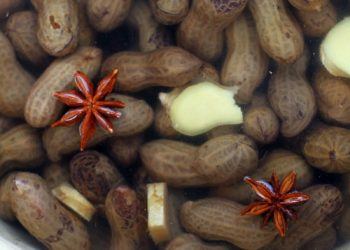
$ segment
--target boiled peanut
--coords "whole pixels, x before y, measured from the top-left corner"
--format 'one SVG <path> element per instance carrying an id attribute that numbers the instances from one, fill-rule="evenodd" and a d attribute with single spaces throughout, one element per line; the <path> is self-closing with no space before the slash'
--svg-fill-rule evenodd
<path id="1" fill-rule="evenodd" d="M 0 113 L 10 117 L 15 117 L 22 118 L 24 115 L 24 108 L 26 100 L 32 86 L 32 84 L 35 80 L 33 76 L 26 71 L 18 62 L 16 59 L 15 52 L 10 42 L 4 34 L 0 30 Z"/>
<path id="2" fill-rule="evenodd" d="M 165 249 L 166 250 L 220 250 L 231 249 L 228 247 L 222 246 L 206 243 L 196 236 L 192 234 L 182 234 L 175 238 L 171 241 L 170 242 Z"/>
<path id="3" fill-rule="evenodd" d="M 304 48 L 304 39 L 301 30 L 296 21 L 292 19 L 287 10 L 284 0 L 253 0 L 248 3 L 249 8 L 253 15 L 255 22 L 260 42 L 262 47 L 269 56 L 279 63 L 293 63 L 302 55 Z"/>
<path id="4" fill-rule="evenodd" d="M 339 190 L 335 187 L 331 185 L 314 185 L 302 191 L 311 196 L 311 199 L 298 209 L 298 220 L 291 222 L 285 238 L 277 238 L 272 244 L 267 246 L 266 249 L 272 250 L 289 249 L 297 249 L 310 240 L 318 236 L 328 229 L 336 220 L 341 213 L 343 206 L 342 196 Z"/>
<path id="5" fill-rule="evenodd" d="M 214 1 L 206 0 L 194 0 L 188 14 L 180 25 L 177 31 L 177 44 L 180 46 L 193 53 L 203 60 L 211 62 L 217 60 L 220 56 L 223 50 L 224 38 L 223 30 L 242 12 L 248 1 L 244 0 Z"/>
<path id="6" fill-rule="evenodd" d="M 87 11 L 90 22 L 97 31 L 102 32 L 107 32 L 112 30 L 121 25 L 128 15 L 130 9 L 133 2 L 133 0 L 87 0 Z"/>
<path id="7" fill-rule="evenodd" d="M 87 9 L 86 4 L 87 6 L 87 0 L 76 0 L 78 1 L 79 9 L 78 15 L 79 23 L 79 38 L 78 36 L 79 42 L 79 46 L 91 46 L 95 43 L 95 39 L 96 33 L 93 29 L 89 22 L 87 14 Z"/>
<path id="8" fill-rule="evenodd" d="M 124 167 L 129 167 L 133 165 L 139 158 L 139 150 L 144 140 L 142 135 L 138 134 L 139 135 L 135 135 L 127 137 L 116 137 L 112 138 L 107 142 L 109 155 L 119 164 Z"/>
<path id="9" fill-rule="evenodd" d="M 240 126 L 234 125 L 224 125 L 215 128 L 208 132 L 207 133 L 206 135 L 208 139 L 212 139 L 220 136 L 234 134 L 239 134 L 240 130 Z"/>
<path id="10" fill-rule="evenodd" d="M 331 227 L 310 241 L 303 245 L 302 250 L 311 250 L 309 249 L 325 250 L 334 249 L 335 246 L 337 241 L 337 237 L 336 230 L 332 227 Z"/>
<path id="11" fill-rule="evenodd" d="M 2 18 L 4 17 L 11 12 L 12 12 L 17 9 L 23 6 L 24 5 L 26 0 L 2 0 L 0 4 L 0 18 Z"/>
<path id="12" fill-rule="evenodd" d="M 205 186 L 211 186 L 221 184 L 231 184 L 242 179 L 244 175 L 255 169 L 257 165 L 257 153 L 254 143 L 245 135 L 231 135 L 221 136 L 210 140 L 198 147 L 186 143 L 162 139 L 150 142 L 142 146 L 140 152 L 141 159 L 151 177 L 157 180 L 166 182 L 168 185 L 178 187 Z"/>
<path id="13" fill-rule="evenodd" d="M 297 10 L 296 15 L 300 22 L 302 28 L 305 35 L 312 37 L 322 37 L 327 34 L 327 33 L 337 22 L 337 13 L 335 8 L 333 4 L 330 2 L 323 6 L 320 10 L 310 11 Z"/>
<path id="14" fill-rule="evenodd" d="M 350 171 L 350 130 L 344 128 L 329 126 L 324 125 L 324 126 L 311 130 L 306 136 L 301 146 L 302 152 L 309 164 L 326 172 L 337 173 L 345 173 Z"/>
<path id="15" fill-rule="evenodd" d="M 69 182 L 70 177 L 68 168 L 66 164 L 58 163 L 52 163 L 50 164 L 44 168 L 42 176 L 46 180 L 48 188 L 52 189 L 65 182 Z"/>
<path id="16" fill-rule="evenodd" d="M 324 6 L 326 6 L 329 2 L 329 0 L 306 0 L 308 1 L 302 0 L 288 0 L 290 4 L 294 6 L 296 8 L 303 11 L 321 11 Z"/>
<path id="17" fill-rule="evenodd" d="M 9 175 L 2 180 L 0 184 L 0 195 L 1 203 L 5 204 L 7 211 L 11 211 L 13 218 L 15 217 L 24 227 L 31 234 L 49 249 L 90 249 L 90 242 L 88 233 L 85 225 L 55 199 L 52 195 L 45 181 L 39 176 L 35 174 L 23 172 L 16 172 Z M 4 193 L 8 193 L 7 199 L 2 199 Z M 1 216 L 4 212 L 0 211 Z"/>
<path id="18" fill-rule="evenodd" d="M 189 8 L 190 1 L 188 0 L 149 0 L 152 12 L 156 20 L 160 23 L 167 25 L 173 25 L 179 23 L 184 19 L 188 12 Z"/>
<path id="19" fill-rule="evenodd" d="M 45 65 L 48 61 L 48 54 L 44 51 L 40 45 L 36 36 L 37 24 L 37 14 L 33 11 L 20 11 L 22 12 L 17 12 L 10 16 L 6 24 L 6 32 L 14 48 L 17 52 L 21 58 L 37 66 L 41 66 Z"/>
<path id="20" fill-rule="evenodd" d="M 155 124 L 154 124 L 156 132 L 163 137 L 168 138 L 174 138 L 180 135 L 173 127 L 172 124 L 169 114 L 165 107 L 162 105 L 158 105 L 155 112 Z"/>
<path id="21" fill-rule="evenodd" d="M 44 72 L 35 83 L 26 102 L 25 113 L 26 120 L 32 127 L 44 127 L 49 125 L 55 121 L 58 117 L 63 108 L 63 104 L 58 101 L 53 95 L 56 91 L 63 91 L 74 87 L 73 83 L 74 75 L 77 71 L 82 71 L 91 78 L 97 74 L 102 60 L 102 52 L 100 49 L 92 47 L 82 47 L 70 56 L 60 59 L 56 59 Z"/>
<path id="22" fill-rule="evenodd" d="M 17 125 L 18 122 L 15 120 L 11 118 L 10 118 L 0 115 L 0 135 L 12 128 L 16 125 Z"/>
<path id="23" fill-rule="evenodd" d="M 208 198 L 195 201 L 185 202 L 180 211 L 180 217 L 182 224 L 187 231 L 207 240 L 219 240 L 226 241 L 238 247 L 245 249 L 258 249 L 270 243 L 275 237 L 277 233 L 272 226 L 262 228 L 260 218 L 248 216 L 242 216 L 240 213 L 244 207 L 244 206 L 233 201 L 216 198 Z"/>
<path id="24" fill-rule="evenodd" d="M 326 121 L 338 123 L 345 125 L 350 125 L 350 81 L 346 79 L 333 76 L 324 69 L 323 68 L 316 71 L 313 83 L 313 87 L 315 92 L 318 109 L 321 115 Z"/>
<path id="25" fill-rule="evenodd" d="M 308 186 L 312 183 L 313 179 L 313 172 L 311 168 L 302 157 L 290 151 L 282 149 L 276 149 L 267 154 L 261 161 L 257 170 L 252 173 L 252 178 L 257 179 L 264 179 L 266 180 L 270 178 L 273 172 L 275 172 L 279 179 L 282 179 L 292 171 L 294 171 L 297 175 L 296 188 L 300 190 Z M 254 199 L 252 198 L 256 198 L 255 194 L 248 185 L 242 182 L 231 186 L 224 187 L 218 187 L 212 190 L 212 195 L 233 200 L 239 202 L 244 203 L 248 203 Z"/>
<path id="26" fill-rule="evenodd" d="M 31 0 L 31 1 L 38 13 L 38 26 L 37 37 L 39 42 L 44 50 L 51 55 L 56 56 L 64 56 L 74 52 L 78 44 L 79 29 L 78 6 L 76 1 L 68 0 Z"/>
<path id="27" fill-rule="evenodd" d="M 342 214 L 337 223 L 337 227 L 340 238 L 347 241 L 347 240 L 350 236 L 350 205 L 348 201 L 348 197 L 347 196 L 347 201 L 345 204 L 345 208 Z"/>
<path id="28" fill-rule="evenodd" d="M 71 181 L 76 189 L 83 195 L 88 199 L 94 203 L 100 204 L 105 202 L 105 199 L 110 189 L 114 186 L 118 186 L 126 182 L 110 159 L 106 156 L 96 151 L 86 151 L 77 154 L 71 159 L 70 164 L 70 173 Z"/>
<path id="29" fill-rule="evenodd" d="M 111 249 L 115 250 L 120 249 L 126 250 L 143 249 L 148 249 L 147 228 L 144 211 L 145 213 L 144 206 L 141 201 L 137 196 L 136 192 L 125 186 L 119 186 L 111 189 L 107 196 L 105 204 L 107 218 L 111 227 L 112 232 Z"/>
<path id="30" fill-rule="evenodd" d="M 153 16 L 151 10 L 146 1 L 140 0 L 136 0 L 132 7 L 129 15 L 127 21 L 138 30 L 138 46 L 140 51 L 144 52 L 153 51 L 153 50 L 173 44 L 172 38 L 170 32 L 166 28 L 155 21 Z"/>
<path id="31" fill-rule="evenodd" d="M 142 132 L 148 128 L 153 122 L 153 109 L 143 100 L 139 100 L 135 98 L 121 95 L 112 94 L 106 99 L 114 99 L 123 101 L 127 106 L 121 110 L 122 116 L 120 119 L 112 121 L 115 129 L 113 134 L 107 133 L 101 129 L 97 129 L 95 135 L 90 142 L 89 146 L 94 145 L 112 136 L 120 136 L 122 137 L 134 135 Z M 49 158 L 50 160 L 55 162 L 60 160 L 63 155 L 77 151 L 79 150 L 80 136 L 78 130 L 78 125 L 74 125 L 76 126 L 50 128 L 45 131 L 43 137 L 43 142 Z"/>
<path id="32" fill-rule="evenodd" d="M 187 83 L 197 76 L 202 65 L 202 62 L 197 58 L 183 49 L 176 47 L 164 47 L 148 53 L 136 52 L 122 52 L 114 54 L 105 60 L 102 67 L 102 72 L 106 73 L 116 68 L 119 70 L 117 82 L 117 88 L 124 92 L 135 92 L 153 86 L 178 87 Z"/>
<path id="33" fill-rule="evenodd" d="M 307 80 L 305 75 L 305 71 L 307 66 L 308 58 L 309 57 L 306 51 L 305 51 L 304 55 L 296 62 L 292 65 L 280 65 L 270 80 L 268 90 L 268 99 L 272 108 L 276 114 L 281 120 L 281 134 L 285 137 L 292 137 L 297 135 L 307 127 L 312 120 L 316 113 L 316 102 L 313 90 Z"/>
<path id="34" fill-rule="evenodd" d="M 221 70 L 221 80 L 223 85 L 232 86 L 238 86 L 239 88 L 235 98 L 238 103 L 248 103 L 252 100 L 253 93 L 257 87 L 261 84 L 267 72 L 268 64 L 268 57 L 262 49 L 260 45 L 258 36 L 256 30 L 254 21 L 249 13 L 247 12 L 239 16 L 236 21 L 231 24 L 226 30 L 226 41 L 228 49 L 224 63 L 224 64 Z"/>
<path id="35" fill-rule="evenodd" d="M 45 153 L 42 145 L 41 138 L 39 132 L 35 129 L 26 124 L 16 126 L 4 133 L 0 137 L 0 176 L 14 169 L 27 169 L 40 166 L 40 165 L 45 159 Z"/>

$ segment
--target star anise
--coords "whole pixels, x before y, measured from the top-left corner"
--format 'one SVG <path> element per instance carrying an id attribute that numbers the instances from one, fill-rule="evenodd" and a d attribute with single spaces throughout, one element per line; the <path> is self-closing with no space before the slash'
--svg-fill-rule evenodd
<path id="1" fill-rule="evenodd" d="M 77 71 L 74 76 L 75 84 L 79 92 L 76 90 L 72 90 L 54 93 L 54 96 L 60 101 L 68 106 L 73 108 L 66 112 L 61 119 L 51 125 L 52 127 L 63 126 L 69 126 L 78 122 L 82 121 L 79 130 L 81 137 L 80 149 L 83 150 L 93 135 L 96 129 L 96 123 L 101 127 L 111 133 L 113 133 L 113 125 L 108 118 L 112 118 L 117 119 L 121 117 L 121 113 L 112 108 L 122 108 L 126 105 L 120 101 L 104 101 L 105 96 L 112 92 L 116 81 L 118 70 L 113 70 L 110 74 L 103 78 L 99 83 L 95 93 L 94 88 L 88 77 L 84 73 Z"/>
<path id="2" fill-rule="evenodd" d="M 273 173 L 269 182 L 262 180 L 255 180 L 249 177 L 245 177 L 244 181 L 250 185 L 251 187 L 262 200 L 260 201 L 254 202 L 245 208 L 241 213 L 241 215 L 258 215 L 265 214 L 263 221 L 263 227 L 267 224 L 270 218 L 273 216 L 275 226 L 282 237 L 284 237 L 286 233 L 287 223 L 286 216 L 293 220 L 297 220 L 297 213 L 291 208 L 291 206 L 300 204 L 310 199 L 309 195 L 296 191 L 291 191 L 295 187 L 296 177 L 296 173 L 293 171 L 286 176 L 280 184 L 276 173 Z"/>

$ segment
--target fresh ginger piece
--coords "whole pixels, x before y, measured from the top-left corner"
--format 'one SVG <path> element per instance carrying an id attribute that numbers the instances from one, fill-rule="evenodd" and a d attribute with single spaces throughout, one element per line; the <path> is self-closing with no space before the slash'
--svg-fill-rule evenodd
<path id="1" fill-rule="evenodd" d="M 167 107 L 169 113 L 173 128 L 184 135 L 193 136 L 202 134 L 218 126 L 238 124 L 242 123 L 243 119 L 243 115 L 240 107 L 235 102 L 234 95 L 237 91 L 237 88 L 227 88 L 218 86 L 218 85 L 208 81 L 204 81 L 190 86 L 182 90 L 183 91 L 176 90 L 172 93 L 168 94 L 161 93 L 159 97 L 163 105 Z"/>
<path id="2" fill-rule="evenodd" d="M 166 183 L 152 183 L 147 185 L 147 198 L 148 220 L 148 226 L 149 232 L 154 242 L 157 244 L 167 241 L 171 239 L 171 232 L 169 220 L 168 199 L 168 191 Z"/>
<path id="3" fill-rule="evenodd" d="M 84 219 L 88 221 L 90 221 L 92 217 L 96 211 L 95 207 L 81 194 L 72 186 L 68 183 L 67 182 L 63 182 L 63 183 L 53 189 L 52 190 L 52 194 L 61 202 L 69 208 L 75 212 Z"/>
<path id="4" fill-rule="evenodd" d="M 321 45 L 320 53 L 322 62 L 326 68 L 332 75 L 342 77 L 350 78 L 350 60 L 349 62 L 350 54 L 350 48 L 349 44 L 350 38 L 350 17 L 348 17 L 336 24 L 328 33 L 323 41 Z"/>

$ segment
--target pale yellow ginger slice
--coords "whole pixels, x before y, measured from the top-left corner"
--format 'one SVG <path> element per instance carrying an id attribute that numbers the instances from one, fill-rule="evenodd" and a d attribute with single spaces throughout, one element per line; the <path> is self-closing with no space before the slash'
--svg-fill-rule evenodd
<path id="1" fill-rule="evenodd" d="M 63 183 L 52 189 L 52 194 L 61 202 L 69 208 L 75 212 L 84 219 L 88 221 L 90 221 L 92 217 L 96 211 L 95 207 L 81 194 L 76 190 L 73 186 L 66 182 L 63 182 Z"/>
<path id="2" fill-rule="evenodd" d="M 153 241 L 157 244 L 167 241 L 171 239 L 171 230 L 169 220 L 168 195 L 168 191 L 166 183 L 152 183 L 147 185 L 147 198 L 148 220 L 148 229 Z"/>
<path id="3" fill-rule="evenodd" d="M 321 60 L 323 64 L 326 68 L 331 74 L 336 76 L 350 78 L 350 21 L 350 17 L 348 17 L 336 24 L 328 33 L 322 43 L 320 50 Z"/>
<path id="4" fill-rule="evenodd" d="M 161 102 L 167 109 L 174 129 L 185 135 L 194 136 L 202 134 L 218 126 L 238 124 L 242 123 L 243 119 L 243 115 L 240 107 L 235 103 L 234 96 L 237 91 L 237 88 L 230 88 L 222 87 L 214 83 L 207 81 L 195 84 L 183 89 L 177 89 L 168 94 L 162 93 L 159 96 Z"/>

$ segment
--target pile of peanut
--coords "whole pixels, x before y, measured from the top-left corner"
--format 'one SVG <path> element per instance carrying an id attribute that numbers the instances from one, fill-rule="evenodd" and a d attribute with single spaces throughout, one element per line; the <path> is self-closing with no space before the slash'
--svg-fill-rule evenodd
<path id="1" fill-rule="evenodd" d="M 319 44 L 327 33 L 342 17 L 348 1 L 334 0 L 71 0 L 0 0 L 0 219 L 18 222 L 47 249 L 107 249 L 130 250 L 134 249 L 199 250 L 248 249 L 275 249 L 330 250 L 350 240 L 350 107 L 350 80 L 333 76 L 319 63 Z M 168 112 L 158 99 L 158 93 L 186 86 L 198 78 L 212 81 L 223 86 L 239 87 L 235 99 L 244 111 L 243 124 L 218 127 L 203 135 L 192 137 L 182 135 L 173 128 Z M 113 120 L 115 131 L 112 135 L 99 128 L 84 152 L 79 152 L 79 124 L 67 127 L 50 128 L 67 108 L 53 97 L 54 92 L 74 89 L 73 74 L 81 70 L 95 82 L 115 68 L 119 70 L 115 92 L 107 97 L 123 101 L 126 105 L 119 120 Z M 311 200 L 297 208 L 299 219 L 289 223 L 286 238 L 280 238 L 271 221 L 267 227 L 261 227 L 261 217 L 241 216 L 240 211 L 257 197 L 243 181 L 243 177 L 248 175 L 256 179 L 268 179 L 274 171 L 280 179 L 292 171 L 297 173 L 296 189 L 311 195 Z M 163 181 L 169 188 L 170 237 L 165 242 L 153 242 L 147 228 L 146 184 Z M 58 201 L 51 191 L 62 183 L 69 183 L 95 207 L 97 212 L 89 223 Z"/>

